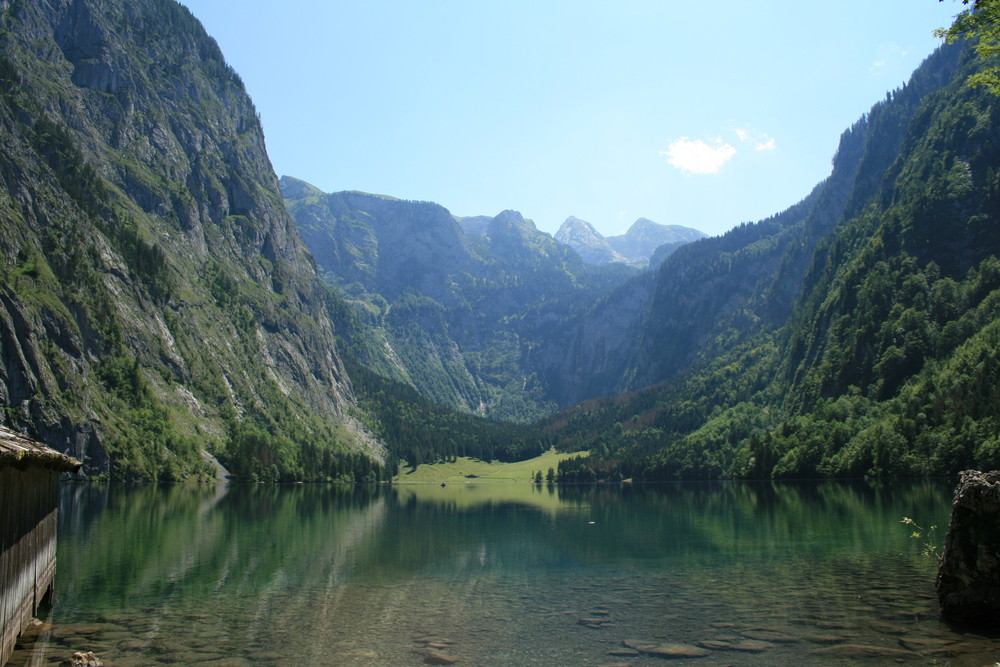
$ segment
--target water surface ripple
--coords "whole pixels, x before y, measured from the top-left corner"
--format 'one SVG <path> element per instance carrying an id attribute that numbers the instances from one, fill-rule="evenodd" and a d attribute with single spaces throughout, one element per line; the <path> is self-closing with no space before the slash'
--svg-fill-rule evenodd
<path id="1" fill-rule="evenodd" d="M 62 486 L 55 604 L 35 643 L 24 643 L 10 664 L 49 664 L 88 649 L 112 666 L 163 665 L 655 665 L 672 656 L 674 664 L 733 665 L 944 664 L 977 667 L 1000 660 L 999 640 L 941 622 L 933 591 L 934 566 L 899 520 L 908 515 L 925 524 L 947 525 L 953 483 L 947 479 L 889 482 L 710 483 L 564 487 L 528 484 L 464 484 L 353 488 L 337 486 Z"/>

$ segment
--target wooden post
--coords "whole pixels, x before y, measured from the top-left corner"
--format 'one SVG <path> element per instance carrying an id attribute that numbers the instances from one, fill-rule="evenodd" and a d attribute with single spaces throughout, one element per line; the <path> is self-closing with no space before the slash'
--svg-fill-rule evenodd
<path id="1" fill-rule="evenodd" d="M 56 562 L 57 498 L 58 475 L 62 471 L 75 471 L 81 465 L 73 459 L 0 427 L 0 629 L 0 667 L 9 660 L 18 637 L 31 621 L 41 603 L 53 588 Z"/>

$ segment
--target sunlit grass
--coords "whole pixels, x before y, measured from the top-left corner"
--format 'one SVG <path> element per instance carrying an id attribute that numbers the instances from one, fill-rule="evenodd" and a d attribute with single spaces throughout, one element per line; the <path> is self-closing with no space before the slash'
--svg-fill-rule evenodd
<path id="1" fill-rule="evenodd" d="M 560 461 L 576 456 L 585 456 L 588 452 L 561 453 L 550 450 L 540 456 L 523 461 L 507 463 L 496 461 L 488 462 L 467 457 L 460 457 L 454 461 L 420 465 L 414 469 L 405 464 L 401 465 L 399 474 L 394 477 L 394 483 L 442 483 L 503 482 L 527 482 L 532 480 L 535 472 L 541 471 L 544 477 L 550 467 L 557 470 Z"/>

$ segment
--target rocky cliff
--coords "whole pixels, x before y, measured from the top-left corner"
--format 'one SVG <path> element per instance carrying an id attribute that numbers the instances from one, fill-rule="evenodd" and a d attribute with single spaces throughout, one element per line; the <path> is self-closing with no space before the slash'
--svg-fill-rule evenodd
<path id="1" fill-rule="evenodd" d="M 381 453 L 345 413 L 354 399 L 335 347 L 335 333 L 327 310 L 334 298 L 318 279 L 311 258 L 283 207 L 254 106 L 214 42 L 185 8 L 171 0 L 43 0 L 1 3 L 0 112 L 0 227 L 4 241 L 0 262 L 0 398 L 5 422 L 85 461 L 85 471 L 124 477 L 174 478 L 200 474 L 200 450 L 207 449 L 246 474 L 314 478 L 334 474 L 331 462 L 362 451 L 377 458 Z"/>
<path id="2" fill-rule="evenodd" d="M 636 273 L 627 267 L 596 267 L 585 265 L 573 251 L 535 228 L 533 223 L 514 211 L 505 211 L 490 219 L 455 219 L 440 205 L 351 192 L 322 195 L 293 178 L 280 180 L 287 204 L 313 253 L 323 276 L 344 298 L 350 300 L 368 327 L 364 336 L 352 340 L 351 349 L 368 366 L 389 377 L 410 384 L 426 396 L 444 404 L 491 417 L 523 421 L 544 415 L 563 405 L 561 396 L 578 394 L 561 389 L 570 379 L 557 377 L 534 365 L 535 349 L 552 344 L 563 324 L 591 309 L 594 301 Z"/>
<path id="3" fill-rule="evenodd" d="M 588 222 L 570 215 L 560 227 L 554 238 L 575 250 L 585 262 L 592 264 L 602 264 L 614 262 L 628 263 L 637 267 L 657 266 L 677 248 L 706 236 L 703 232 L 678 225 L 663 225 L 644 218 L 637 219 L 625 234 L 605 238 Z"/>
<path id="4" fill-rule="evenodd" d="M 706 237 L 707 235 L 698 230 L 680 225 L 662 225 L 646 218 L 638 218 L 623 235 L 607 237 L 607 241 L 614 250 L 630 261 L 648 263 L 652 266 L 656 265 L 651 259 L 664 245 L 671 249 L 661 254 L 661 260 L 673 250 L 683 245 Z"/>
<path id="5" fill-rule="evenodd" d="M 613 262 L 625 262 L 627 259 L 614 250 L 608 242 L 589 222 L 570 216 L 561 225 L 554 237 L 558 241 L 572 248 L 581 258 L 585 262 L 592 264 L 601 264 Z"/>

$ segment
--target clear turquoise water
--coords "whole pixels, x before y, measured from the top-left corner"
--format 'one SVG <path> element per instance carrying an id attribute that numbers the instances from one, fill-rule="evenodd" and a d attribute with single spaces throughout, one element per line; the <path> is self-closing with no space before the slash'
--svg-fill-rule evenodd
<path id="1" fill-rule="evenodd" d="M 614 655 L 628 643 L 730 646 L 749 638 L 765 638 L 769 645 L 747 644 L 760 652 L 712 649 L 710 655 L 670 662 L 701 665 L 912 664 L 986 665 L 1000 659 L 1000 642 L 940 622 L 933 588 L 935 568 L 900 521 L 906 515 L 945 528 L 954 484 L 948 479 L 897 482 L 719 483 L 567 488 L 518 484 L 407 485 L 361 489 L 334 486 L 114 487 L 63 485 L 55 603 L 39 640 L 19 653 L 13 664 L 47 664 L 90 649 L 110 665 L 191 664 L 238 665 L 421 665 L 432 649 L 464 665 L 654 665 L 664 661 L 651 655 Z"/>

